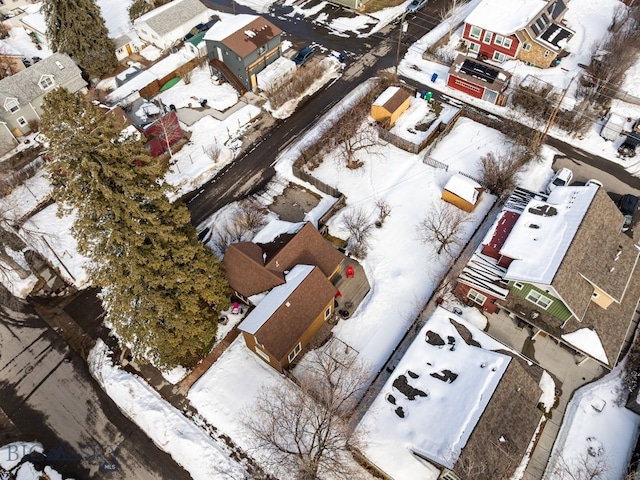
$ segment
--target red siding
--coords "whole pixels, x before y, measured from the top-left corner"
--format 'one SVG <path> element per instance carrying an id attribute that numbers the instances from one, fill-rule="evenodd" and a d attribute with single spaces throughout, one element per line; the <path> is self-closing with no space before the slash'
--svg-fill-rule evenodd
<path id="1" fill-rule="evenodd" d="M 484 87 L 479 86 L 475 84 L 471 84 L 470 82 L 461 79 L 453 75 L 449 75 L 447 81 L 447 85 L 450 87 L 463 92 L 475 98 L 482 99 L 484 92 Z"/>
<path id="2" fill-rule="evenodd" d="M 478 288 L 473 289 L 481 293 L 486 296 L 486 301 L 482 304 L 482 308 L 486 311 L 491 314 L 495 313 L 495 312 L 498 307 L 495 302 L 496 302 L 497 298 L 482 290 Z M 472 287 L 458 282 L 454 290 L 454 294 L 460 299 L 464 301 L 471 301 L 467 296 Z M 479 305 L 477 303 L 473 302 L 475 305 Z"/>
<path id="3" fill-rule="evenodd" d="M 465 24 L 463 34 L 463 39 L 478 44 L 480 47 L 479 54 L 489 59 L 493 59 L 494 52 L 500 52 L 511 58 L 515 58 L 519 47 L 520 42 L 515 34 L 504 38 L 510 38 L 512 41 L 511 45 L 508 49 L 494 43 L 496 36 L 493 32 L 491 40 L 489 44 L 483 42 L 484 37 L 486 30 L 483 29 L 479 39 L 472 39 L 469 34 L 471 27 L 469 24 Z"/>

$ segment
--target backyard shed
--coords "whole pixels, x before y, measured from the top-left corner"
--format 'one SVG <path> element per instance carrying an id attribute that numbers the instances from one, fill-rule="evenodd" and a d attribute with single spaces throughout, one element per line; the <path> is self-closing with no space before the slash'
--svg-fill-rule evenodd
<path id="1" fill-rule="evenodd" d="M 377 122 L 386 122 L 389 128 L 393 126 L 402 113 L 409 108 L 412 95 L 408 90 L 395 86 L 390 86 L 373 102 L 371 110 L 371 115 Z"/>
<path id="2" fill-rule="evenodd" d="M 480 201 L 482 193 L 484 190 L 482 186 L 475 181 L 461 174 L 455 174 L 447 181 L 442 195 L 442 199 L 447 202 L 452 204 L 461 209 L 468 212 L 472 212 Z"/>

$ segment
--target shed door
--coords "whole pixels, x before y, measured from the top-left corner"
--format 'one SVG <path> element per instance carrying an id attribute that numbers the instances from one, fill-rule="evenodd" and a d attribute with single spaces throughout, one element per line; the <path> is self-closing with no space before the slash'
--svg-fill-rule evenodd
<path id="1" fill-rule="evenodd" d="M 217 55 L 217 59 L 221 61 L 223 61 L 223 59 L 222 52 L 220 47 L 216 47 Z"/>

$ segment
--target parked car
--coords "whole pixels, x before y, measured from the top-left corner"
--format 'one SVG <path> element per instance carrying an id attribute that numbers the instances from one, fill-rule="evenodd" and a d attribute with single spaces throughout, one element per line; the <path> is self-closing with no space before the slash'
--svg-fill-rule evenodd
<path id="1" fill-rule="evenodd" d="M 293 59 L 294 63 L 299 66 L 305 65 L 313 56 L 315 52 L 313 46 L 307 46 L 299 51 L 297 55 Z"/>
<path id="2" fill-rule="evenodd" d="M 571 183 L 573 178 L 573 174 L 571 170 L 567 168 L 561 168 L 555 173 L 547 185 L 545 190 L 547 194 L 550 194 L 552 190 L 559 186 L 565 186 Z"/>
<path id="3" fill-rule="evenodd" d="M 423 7 L 428 3 L 428 0 L 413 0 L 407 7 L 407 12 L 411 13 L 415 13 Z"/>
<path id="4" fill-rule="evenodd" d="M 639 199 L 637 196 L 630 194 L 625 194 L 618 200 L 617 204 L 625 219 L 622 230 L 627 231 L 630 227 L 632 223 L 637 210 L 638 210 Z"/>
<path id="5" fill-rule="evenodd" d="M 619 146 L 618 151 L 619 155 L 626 157 L 633 157 L 636 155 L 638 144 L 639 146 L 640 142 L 637 137 L 633 136 L 627 136 L 624 142 Z"/>
<path id="6" fill-rule="evenodd" d="M 603 188 L 603 183 L 596 179 L 589 179 L 585 184 L 585 186 L 589 186 L 594 185 L 598 187 L 599 188 Z"/>

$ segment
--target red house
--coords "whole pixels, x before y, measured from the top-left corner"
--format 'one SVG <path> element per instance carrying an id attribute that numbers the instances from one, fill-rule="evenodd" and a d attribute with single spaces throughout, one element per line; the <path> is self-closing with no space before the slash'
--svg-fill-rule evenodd
<path id="1" fill-rule="evenodd" d="M 517 59 L 531 65 L 546 68 L 554 64 L 557 58 L 573 35 L 573 31 L 561 24 L 562 18 L 567 10 L 565 0 L 483 0 L 465 19 L 463 38 L 469 52 L 481 58 L 501 63 L 511 59 Z"/>
<path id="2" fill-rule="evenodd" d="M 179 121 L 175 112 L 171 111 L 170 113 L 160 118 L 144 129 L 144 133 L 148 140 L 146 146 L 150 151 L 150 156 L 157 156 L 161 155 L 167 151 L 168 147 L 179 141 L 183 136 L 183 132 L 180 126 Z"/>
<path id="3" fill-rule="evenodd" d="M 504 93 L 508 86 L 511 78 L 510 73 L 496 67 L 468 57 L 464 55 L 459 54 L 448 72 L 447 85 L 452 88 L 459 90 L 471 96 L 502 106 L 506 103 L 507 98 Z"/>

